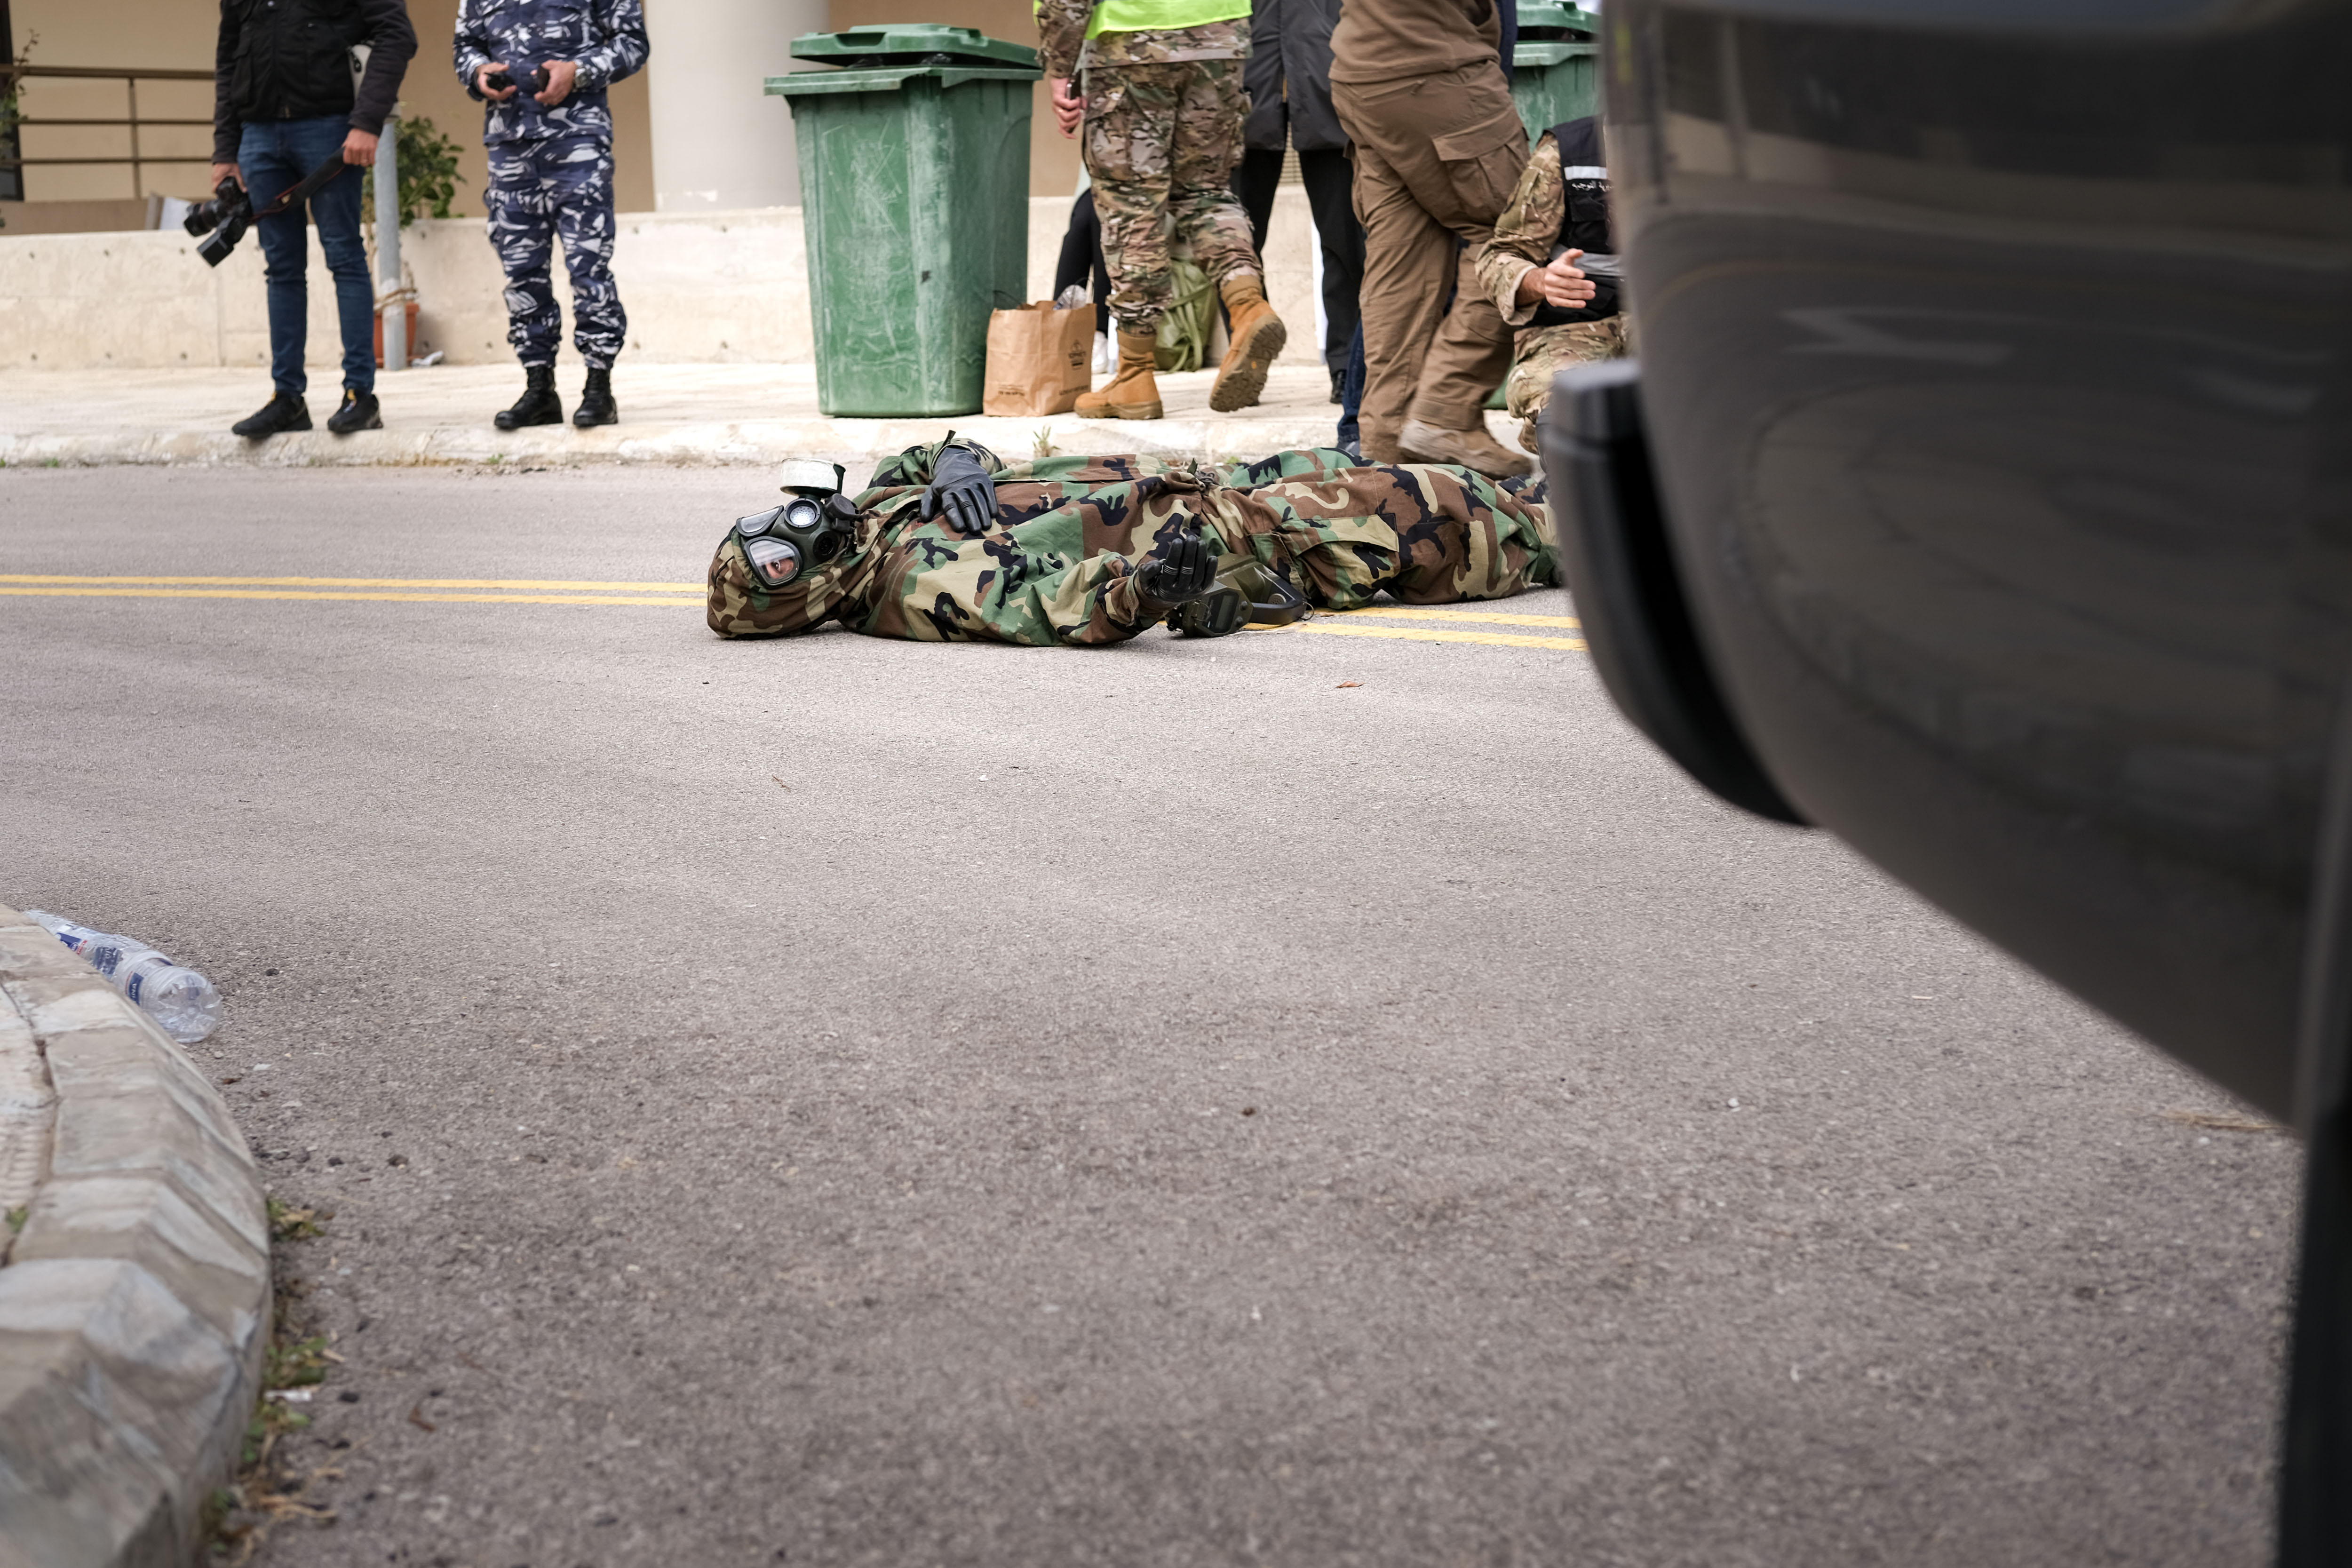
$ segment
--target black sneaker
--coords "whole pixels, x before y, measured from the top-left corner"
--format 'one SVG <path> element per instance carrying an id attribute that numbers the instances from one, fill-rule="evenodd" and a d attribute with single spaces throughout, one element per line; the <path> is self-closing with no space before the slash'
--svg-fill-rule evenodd
<path id="1" fill-rule="evenodd" d="M 347 387 L 343 391 L 341 405 L 327 420 L 327 430 L 340 436 L 361 430 L 383 428 L 378 400 L 373 393 Z"/>
<path id="2" fill-rule="evenodd" d="M 313 426 L 304 400 L 300 395 L 277 392 L 260 410 L 232 426 L 233 433 L 247 439 L 260 440 L 279 433 L 309 431 Z"/>
<path id="3" fill-rule="evenodd" d="M 1345 372 L 1338 370 L 1328 371 L 1329 384 L 1328 404 L 1344 406 L 1345 402 L 1344 392 Z"/>

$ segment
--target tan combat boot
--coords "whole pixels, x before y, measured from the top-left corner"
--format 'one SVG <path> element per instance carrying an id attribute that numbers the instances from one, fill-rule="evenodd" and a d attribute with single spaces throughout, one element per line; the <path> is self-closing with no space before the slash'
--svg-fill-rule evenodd
<path id="1" fill-rule="evenodd" d="M 1496 479 L 1525 477 L 1532 471 L 1533 464 L 1496 442 L 1482 424 L 1468 429 L 1450 430 L 1419 419 L 1408 419 L 1398 438 L 1400 456 L 1404 462 L 1449 464 L 1464 467 Z"/>
<path id="2" fill-rule="evenodd" d="M 1118 332 L 1118 362 L 1115 378 L 1100 391 L 1080 395 L 1074 408 L 1080 417 L 1138 420 L 1162 418 L 1163 407 L 1154 377 L 1155 332 L 1121 330 Z"/>
<path id="3" fill-rule="evenodd" d="M 1213 412 L 1233 412 L 1256 405 L 1265 385 L 1269 368 L 1286 342 L 1286 329 L 1265 300 L 1260 278 L 1245 274 L 1233 277 L 1220 289 L 1229 318 L 1230 345 L 1213 387 L 1210 405 Z"/>

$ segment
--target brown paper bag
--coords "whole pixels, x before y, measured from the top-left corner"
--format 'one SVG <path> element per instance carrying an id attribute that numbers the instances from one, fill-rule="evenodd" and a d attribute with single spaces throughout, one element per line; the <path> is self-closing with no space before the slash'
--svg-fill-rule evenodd
<path id="1" fill-rule="evenodd" d="M 1050 300 L 1014 310 L 992 311 L 988 331 L 982 414 L 1023 416 L 1052 415 L 1072 410 L 1079 395 L 1088 391 L 1096 312 L 1092 302 L 1071 310 L 1057 310 Z"/>

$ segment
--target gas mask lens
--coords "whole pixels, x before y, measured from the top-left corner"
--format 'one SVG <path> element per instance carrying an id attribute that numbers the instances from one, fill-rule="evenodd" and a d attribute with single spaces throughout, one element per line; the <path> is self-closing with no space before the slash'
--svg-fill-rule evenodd
<path id="1" fill-rule="evenodd" d="M 791 582 L 800 571 L 801 556 L 793 544 L 763 532 L 744 538 L 745 552 L 753 574 L 761 586 L 770 589 L 781 588 Z"/>
<path id="2" fill-rule="evenodd" d="M 738 519 L 735 524 L 736 531 L 747 541 L 769 531 L 783 515 L 787 509 L 782 505 L 757 513 Z"/>

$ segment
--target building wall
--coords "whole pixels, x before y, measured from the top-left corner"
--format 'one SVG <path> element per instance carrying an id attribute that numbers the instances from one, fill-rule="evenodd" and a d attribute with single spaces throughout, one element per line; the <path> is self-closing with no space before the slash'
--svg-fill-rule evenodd
<path id="1" fill-rule="evenodd" d="M 205 0 L 9 0 L 16 47 L 36 65 L 213 70 L 218 26 L 218 6 Z M 175 154 L 183 161 L 143 167 L 144 179 L 136 190 L 127 163 L 34 168 L 26 171 L 27 203 L 136 198 L 153 193 L 191 199 L 207 193 L 214 92 L 209 80 L 141 83 L 140 114 L 202 121 L 200 125 L 145 130 L 141 151 Z M 401 89 L 404 110 L 428 119 L 458 146 L 461 184 L 454 212 L 480 215 L 487 166 L 479 138 L 482 109 L 467 96 L 449 66 L 457 0 L 407 0 L 420 46 Z M 612 89 L 618 204 L 625 212 L 654 208 L 648 81 L 649 70 Z M 122 83 L 36 79 L 26 83 L 22 109 L 30 119 L 120 117 L 126 108 Z M 129 152 L 128 133 L 121 127 L 33 128 L 23 132 L 27 158 L 114 155 Z M 20 233 L 42 227 L 37 218 L 9 222 Z"/>
<path id="2" fill-rule="evenodd" d="M 927 22 L 971 27 L 986 35 L 1035 47 L 1038 39 L 1032 0 L 830 0 L 830 29 L 835 31 L 888 23 Z M 1073 197 L 1077 188 L 1081 164 L 1076 141 L 1061 137 L 1054 126 L 1045 86 L 1041 81 L 1034 89 L 1031 128 L 1031 195 Z"/>

